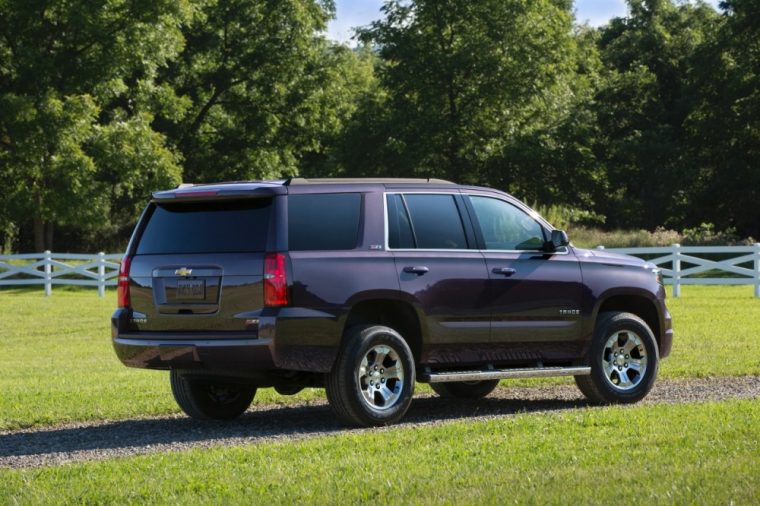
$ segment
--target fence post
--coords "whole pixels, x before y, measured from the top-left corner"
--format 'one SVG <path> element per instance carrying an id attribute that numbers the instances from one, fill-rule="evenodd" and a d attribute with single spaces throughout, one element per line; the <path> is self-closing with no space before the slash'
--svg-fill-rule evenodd
<path id="1" fill-rule="evenodd" d="M 754 246 L 755 251 L 754 266 L 754 295 L 756 298 L 760 298 L 760 243 L 755 243 Z"/>
<path id="2" fill-rule="evenodd" d="M 51 251 L 47 250 L 43 254 L 44 268 L 44 275 L 45 273 L 44 282 L 44 288 L 46 297 L 52 295 L 52 284 L 51 280 L 52 278 Z"/>
<path id="3" fill-rule="evenodd" d="M 104 252 L 98 252 L 98 294 L 101 299 L 105 296 L 105 265 Z"/>
<path id="4" fill-rule="evenodd" d="M 678 298 L 681 294 L 681 259 L 680 244 L 677 243 L 673 245 L 673 297 Z"/>

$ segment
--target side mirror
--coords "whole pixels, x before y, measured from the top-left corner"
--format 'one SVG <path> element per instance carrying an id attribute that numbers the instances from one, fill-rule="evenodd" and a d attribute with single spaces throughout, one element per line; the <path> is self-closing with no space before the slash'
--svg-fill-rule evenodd
<path id="1" fill-rule="evenodd" d="M 550 242 L 548 246 L 553 252 L 563 247 L 568 246 L 570 242 L 568 236 L 566 232 L 562 230 L 552 230 Z"/>

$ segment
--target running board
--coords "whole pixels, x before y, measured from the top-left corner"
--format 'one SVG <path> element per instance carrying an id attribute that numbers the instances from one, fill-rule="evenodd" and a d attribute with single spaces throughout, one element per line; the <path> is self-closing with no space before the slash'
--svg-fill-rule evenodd
<path id="1" fill-rule="evenodd" d="M 474 371 L 470 370 L 460 371 L 430 372 L 421 376 L 421 380 L 431 383 L 476 381 L 500 379 L 570 376 L 589 375 L 591 371 L 590 367 L 584 366 L 582 367 L 552 367 L 509 369 L 497 369 Z"/>

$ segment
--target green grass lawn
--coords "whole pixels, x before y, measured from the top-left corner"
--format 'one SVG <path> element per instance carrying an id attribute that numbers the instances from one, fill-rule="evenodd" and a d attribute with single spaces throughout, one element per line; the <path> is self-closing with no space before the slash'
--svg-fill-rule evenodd
<path id="1" fill-rule="evenodd" d="M 178 412 L 171 394 L 166 373 L 125 368 L 117 361 L 110 344 L 110 315 L 115 305 L 115 292 L 109 291 L 105 299 L 98 299 L 96 290 L 69 289 L 56 287 L 52 296 L 46 299 L 41 290 L 0 290 L 0 430 L 76 421 L 116 419 Z M 668 300 L 675 321 L 676 339 L 671 357 L 662 364 L 661 377 L 670 378 L 760 374 L 760 300 L 752 298 L 752 287 L 690 287 L 683 287 L 683 298 Z M 294 397 L 281 397 L 270 389 L 259 391 L 256 402 L 264 403 L 301 401 L 322 398 L 321 390 L 308 389 Z M 519 384 L 537 384 L 537 381 L 524 381 Z M 428 388 L 419 384 L 420 390 Z"/>
<path id="2" fill-rule="evenodd" d="M 498 419 L 347 433 L 310 439 L 226 448 L 201 449 L 19 471 L 0 470 L 0 504 L 120 503 L 327 504 L 389 504 L 412 503 L 430 504 L 491 503 L 569 504 L 580 503 L 628 504 L 757 504 L 760 497 L 760 401 L 728 401 L 716 403 L 578 409 L 560 413 L 524 414 Z"/>

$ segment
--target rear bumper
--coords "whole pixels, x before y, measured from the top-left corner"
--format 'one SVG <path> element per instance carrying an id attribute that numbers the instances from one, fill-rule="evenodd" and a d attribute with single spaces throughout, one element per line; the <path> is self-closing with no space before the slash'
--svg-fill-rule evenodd
<path id="1" fill-rule="evenodd" d="M 275 368 L 273 357 L 271 339 L 162 339 L 146 338 L 139 336 L 122 335 L 113 337 L 112 342 L 117 356 L 123 364 L 131 367 L 155 369 L 188 368 L 200 368 L 214 370 L 270 370 Z"/>
<path id="2" fill-rule="evenodd" d="M 130 367 L 165 370 L 174 368 L 183 369 L 201 369 L 220 372 L 300 371 L 322 373 L 330 371 L 337 354 L 337 345 L 317 345 L 315 341 L 319 342 L 319 324 L 311 320 L 311 331 L 307 334 L 305 325 L 310 319 L 303 317 L 280 317 L 274 316 L 260 317 L 259 332 L 210 332 L 185 334 L 172 332 L 128 332 L 126 310 L 120 309 L 112 315 L 112 343 L 117 356 L 123 364 Z"/>

